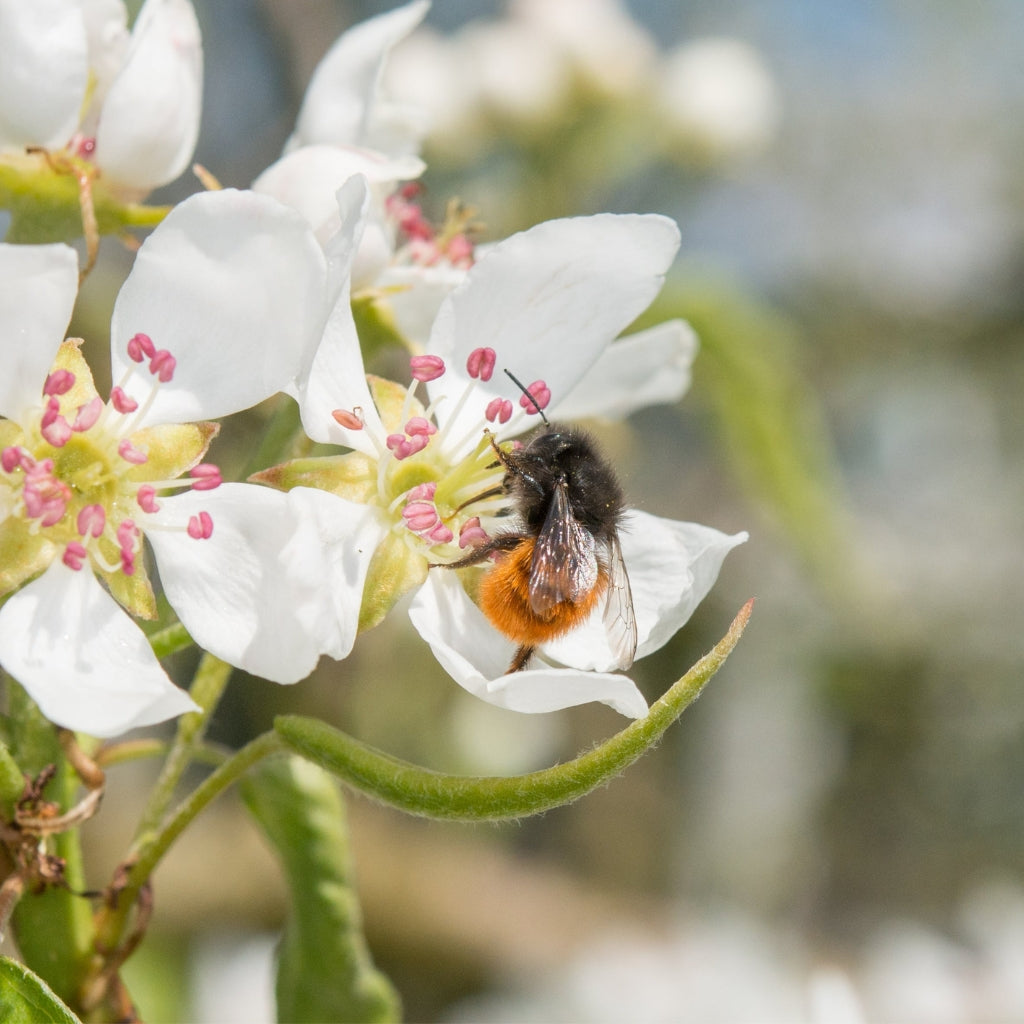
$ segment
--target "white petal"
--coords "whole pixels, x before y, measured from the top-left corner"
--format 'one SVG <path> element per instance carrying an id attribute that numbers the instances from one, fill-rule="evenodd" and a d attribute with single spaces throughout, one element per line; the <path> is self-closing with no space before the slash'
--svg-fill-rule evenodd
<path id="1" fill-rule="evenodd" d="M 326 143 L 333 145 L 370 145 L 379 85 L 385 61 L 391 48 L 413 30 L 426 14 L 430 4 L 422 0 L 417 1 L 370 19 L 352 28 L 339 37 L 317 67 L 312 75 L 297 122 L 294 144 Z"/>
<path id="2" fill-rule="evenodd" d="M 162 385 L 144 421 L 147 425 L 213 418 L 248 408 L 284 388 L 307 369 L 321 332 L 325 311 L 325 261 L 308 225 L 294 212 L 266 196 L 231 190 L 195 194 L 178 205 L 143 244 L 115 304 L 111 332 L 111 359 L 115 383 L 131 366 L 125 346 L 137 331 L 149 335 L 158 349 L 168 349 L 178 362 L 172 382 Z M 126 390 L 136 398 L 144 399 L 151 378 L 142 370 L 143 384 L 136 375 Z"/>
<path id="3" fill-rule="evenodd" d="M 359 247 L 369 204 L 369 196 L 365 180 L 357 175 L 338 190 L 339 230 L 326 246 L 331 284 L 328 290 L 334 295 L 334 304 L 308 373 L 300 379 L 296 390 L 303 426 L 309 438 L 321 442 L 347 446 L 371 455 L 378 454 L 368 434 L 383 437 L 383 430 L 367 385 L 359 341 L 350 303 L 349 273 Z M 367 429 L 349 430 L 344 428 L 332 418 L 335 409 L 360 410 Z"/>
<path id="4" fill-rule="evenodd" d="M 89 74 L 87 40 L 80 3 L 75 0 L 0 0 L 0 149 L 22 149 L 29 143 L 55 149 L 65 146 L 78 126 Z"/>
<path id="5" fill-rule="evenodd" d="M 414 179 L 424 172 L 425 166 L 417 157 L 390 158 L 368 149 L 322 145 L 307 145 L 288 153 L 262 172 L 253 184 L 253 190 L 273 197 L 301 213 L 312 226 L 321 241 L 326 241 L 338 228 L 337 190 L 351 177 L 361 175 L 385 195 L 396 182 Z"/>
<path id="6" fill-rule="evenodd" d="M 82 133 L 95 135 L 99 111 L 111 84 L 124 64 L 131 42 L 131 35 L 127 26 L 127 12 L 123 0 L 84 0 L 82 7 L 89 47 L 90 81 L 89 100 L 90 112 L 83 120 Z"/>
<path id="7" fill-rule="evenodd" d="M 186 0 L 147 0 L 134 25 L 131 44 L 124 66 L 110 86 L 101 111 L 96 138 L 95 161 L 110 178 L 133 188 L 146 191 L 176 179 L 190 163 L 198 135 L 202 92 L 202 47 L 199 29 L 191 3 Z"/>
<path id="8" fill-rule="evenodd" d="M 441 664 L 460 686 L 488 703 L 518 712 L 542 713 L 596 701 L 604 703 L 627 717 L 640 718 L 647 714 L 647 704 L 633 682 L 626 676 L 553 668 L 538 662 L 539 667 L 511 674 L 505 673 L 516 646 L 496 632 L 468 597 L 454 573 L 434 569 L 415 596 L 410 607 L 410 618 Z"/>
<path id="9" fill-rule="evenodd" d="M 71 317 L 78 289 L 78 261 L 74 250 L 63 244 L 41 245 L 0 245 L 0 355 L 5 369 L 0 376 L 0 415 L 21 423 L 29 409 L 39 405 L 42 385 L 50 369 Z"/>
<path id="10" fill-rule="evenodd" d="M 632 509 L 628 514 L 619 536 L 630 581 L 638 631 L 637 657 L 643 657 L 664 645 L 688 619 L 715 582 L 726 554 L 749 537 L 745 532 L 730 536 L 706 526 L 662 518 Z M 615 660 L 609 648 L 599 610 L 589 620 L 567 636 L 544 646 L 544 654 L 560 662 L 580 668 L 602 670 L 613 664 Z"/>
<path id="11" fill-rule="evenodd" d="M 130 729 L 163 721 L 188 711 L 199 710 L 188 694 L 172 683 L 154 655 L 144 634 L 87 569 L 76 573 L 56 560 L 44 574 L 14 594 L 0 611 L 0 663 L 23 686 L 48 719 L 61 726 L 101 737 L 115 736 Z"/>
<path id="12" fill-rule="evenodd" d="M 415 348 L 420 349 L 426 345 L 435 319 L 443 301 L 465 278 L 467 270 L 444 262 L 433 266 L 411 265 L 394 265 L 384 270 L 373 283 L 381 289 L 388 289 L 387 305 L 399 331 Z"/>
<path id="13" fill-rule="evenodd" d="M 546 222 L 498 243 L 482 257 L 441 307 L 427 349 L 450 360 L 452 372 L 439 379 L 431 389 L 431 398 L 442 393 L 454 402 L 463 387 L 466 358 L 479 346 L 491 346 L 497 353 L 498 370 L 481 392 L 518 401 L 521 394 L 500 370 L 507 368 L 527 385 L 540 377 L 551 389 L 553 406 L 563 400 L 610 343 L 647 307 L 659 290 L 680 242 L 676 223 L 659 215 L 599 215 Z M 460 429 L 468 428 L 480 413 L 470 408 Z"/>
<path id="14" fill-rule="evenodd" d="M 294 683 L 310 674 L 322 653 L 340 660 L 348 654 L 354 641 L 367 566 L 384 530 L 373 510 L 318 490 L 300 487 L 286 493 L 248 484 L 225 484 L 210 493 L 192 492 L 163 500 L 159 512 L 147 532 L 157 558 L 166 595 L 186 629 L 201 647 L 249 673 L 280 683 Z M 194 540 L 181 530 L 190 516 L 208 510 L 213 520 L 213 534 L 208 540 Z"/>
<path id="15" fill-rule="evenodd" d="M 692 364 L 698 348 L 697 336 L 685 321 L 671 320 L 621 339 L 610 345 L 565 399 L 557 404 L 557 416 L 568 420 L 591 417 L 609 420 L 622 420 L 640 408 L 676 402 L 690 386 Z"/>

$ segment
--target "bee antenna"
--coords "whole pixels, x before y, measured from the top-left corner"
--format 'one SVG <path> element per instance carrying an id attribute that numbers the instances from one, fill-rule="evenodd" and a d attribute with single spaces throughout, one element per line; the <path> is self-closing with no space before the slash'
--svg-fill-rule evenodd
<path id="1" fill-rule="evenodd" d="M 513 373 L 505 367 L 504 372 L 527 398 L 533 406 L 536 411 L 545 425 L 550 426 L 550 423 L 534 397 Z"/>

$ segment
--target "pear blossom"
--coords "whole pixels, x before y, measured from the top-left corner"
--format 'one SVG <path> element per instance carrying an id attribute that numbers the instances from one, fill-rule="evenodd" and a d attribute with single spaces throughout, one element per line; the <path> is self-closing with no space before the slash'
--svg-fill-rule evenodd
<path id="1" fill-rule="evenodd" d="M 755 152 L 764 148 L 776 134 L 780 115 L 780 106 L 776 86 L 757 51 L 742 40 L 722 37 L 709 37 L 686 42 L 668 53 L 659 71 L 658 102 L 667 126 L 690 145 L 716 158 Z"/>
<path id="2" fill-rule="evenodd" d="M 390 102 L 382 89 L 383 72 L 391 49 L 417 27 L 429 8 L 429 0 L 414 0 L 404 6 L 364 21 L 341 35 L 314 70 L 292 134 L 281 158 L 259 175 L 253 184 L 254 190 L 271 195 L 303 213 L 324 242 L 337 230 L 336 190 L 353 175 L 360 174 L 373 186 L 374 214 L 364 233 L 362 259 L 354 268 L 357 278 L 370 278 L 390 259 L 393 243 L 382 204 L 398 183 L 420 177 L 425 167 L 417 152 L 423 131 L 413 106 Z"/>
<path id="3" fill-rule="evenodd" d="M 125 4 L 117 0 L 0 0 L 0 162 L 77 157 L 96 167 L 106 181 L 126 198 L 137 198 L 181 175 L 191 160 L 199 129 L 202 83 L 202 49 L 198 24 L 190 0 L 145 0 L 129 34 Z M 44 149 L 47 154 L 26 156 L 27 148 Z"/>
<path id="4" fill-rule="evenodd" d="M 250 407 L 288 386 L 307 369 L 326 314 L 326 265 L 321 249 L 301 217 L 267 197 L 229 190 L 195 195 L 175 208 L 142 246 L 115 303 L 111 327 L 112 390 L 106 402 L 99 396 L 77 340 L 63 341 L 77 291 L 77 256 L 67 245 L 0 246 L 0 352 L 6 364 L 0 383 L 0 556 L 0 664 L 22 684 L 52 722 L 105 737 L 195 709 L 190 697 L 171 683 L 132 616 L 155 617 L 155 597 L 147 574 L 144 538 L 155 554 L 164 594 L 198 645 L 249 672 L 286 684 L 306 676 L 322 653 L 343 657 L 353 642 L 358 599 L 345 602 L 363 571 L 358 539 L 367 510 L 341 508 L 329 495 L 303 488 L 284 494 L 247 484 L 222 483 L 219 469 L 204 458 L 218 427 L 207 420 Z"/>
<path id="5" fill-rule="evenodd" d="M 284 489 L 312 485 L 334 493 L 340 506 L 364 506 L 373 510 L 374 552 L 368 568 L 361 615 L 363 628 L 379 621 L 402 594 L 415 589 L 409 616 L 440 662 L 461 686 L 489 703 L 520 711 L 539 713 L 596 699 L 633 718 L 646 714 L 646 703 L 630 678 L 610 671 L 615 659 L 600 635 L 600 617 L 554 643 L 543 646 L 525 670 L 505 675 L 514 645 L 489 624 L 470 597 L 477 568 L 448 572 L 441 565 L 456 561 L 507 524 L 508 500 L 502 489 L 503 469 L 492 447 L 538 425 L 538 412 L 625 415 L 644 401 L 674 397 L 684 388 L 694 347 L 689 329 L 677 322 L 614 341 L 656 296 L 680 242 L 676 224 L 661 216 L 606 215 L 547 222 L 498 243 L 475 263 L 441 305 L 424 353 L 411 359 L 411 386 L 364 376 L 356 333 L 345 293 L 340 297 L 299 397 L 304 428 L 313 440 L 350 447 L 348 455 L 298 460 L 258 474 L 257 479 Z M 727 536 L 709 528 L 632 512 L 620 542 L 633 587 L 640 656 L 658 648 L 683 624 L 715 580 L 724 555 L 746 535 Z M 358 216 L 360 185 L 354 180 L 338 193 L 343 223 Z M 523 395 L 501 369 L 531 382 Z M 653 381 L 663 374 L 674 381 L 668 390 Z"/>

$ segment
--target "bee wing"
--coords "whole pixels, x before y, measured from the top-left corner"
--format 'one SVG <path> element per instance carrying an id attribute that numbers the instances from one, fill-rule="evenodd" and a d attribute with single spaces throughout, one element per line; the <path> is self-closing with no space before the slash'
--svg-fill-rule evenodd
<path id="1" fill-rule="evenodd" d="M 541 530 L 536 539 L 532 559 L 529 589 L 531 608 L 536 614 L 545 614 L 560 602 L 567 600 L 576 602 L 593 588 L 598 579 L 598 565 L 594 537 L 574 518 L 569 505 L 567 484 L 563 479 L 555 487 L 552 501 Z"/>
<path id="2" fill-rule="evenodd" d="M 615 668 L 628 669 L 633 662 L 636 651 L 638 638 L 636 621 L 629 580 L 618 537 L 614 533 L 607 544 L 609 582 L 603 621 L 611 650 L 616 660 Z"/>

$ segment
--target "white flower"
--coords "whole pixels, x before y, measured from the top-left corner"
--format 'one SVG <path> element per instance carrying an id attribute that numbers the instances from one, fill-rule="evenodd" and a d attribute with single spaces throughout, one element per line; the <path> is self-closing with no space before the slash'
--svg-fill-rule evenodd
<path id="1" fill-rule="evenodd" d="M 19 157 L 27 147 L 40 147 L 57 156 L 63 152 L 92 161 L 109 182 L 131 196 L 141 195 L 178 177 L 190 162 L 199 130 L 202 81 L 202 50 L 198 26 L 190 0 L 146 0 L 129 35 L 124 4 L 117 0 L 0 0 L 0 160 Z"/>
<path id="2" fill-rule="evenodd" d="M 428 0 L 417 0 L 359 24 L 341 35 L 315 69 L 301 107 L 295 131 L 285 147 L 285 154 L 256 178 L 253 189 L 270 195 L 302 212 L 324 242 L 337 230 L 336 192 L 352 175 L 361 174 L 372 184 L 377 206 L 364 245 L 369 248 L 363 259 L 375 268 L 386 263 L 393 245 L 384 222 L 383 201 L 398 182 L 418 178 L 425 168 L 417 153 L 423 131 L 413 109 L 389 102 L 382 90 L 381 79 L 390 50 L 416 27 L 429 9 Z"/>
<path id="3" fill-rule="evenodd" d="M 357 537 L 368 510 L 343 507 L 324 493 L 300 489 L 284 494 L 245 484 L 221 484 L 217 467 L 201 461 L 217 427 L 203 420 L 242 410 L 280 391 L 305 372 L 324 325 L 326 268 L 323 254 L 303 219 L 265 196 L 226 191 L 195 195 L 178 206 L 144 244 L 115 304 L 111 327 L 112 392 L 106 404 L 98 395 L 76 341 L 61 342 L 75 299 L 78 267 L 74 251 L 65 246 L 0 246 L 0 347 L 6 367 L 0 385 L 0 594 L 9 595 L 0 612 L 0 661 L 55 723 L 105 737 L 195 708 L 190 698 L 171 683 L 127 612 L 152 617 L 156 604 L 142 557 L 143 536 L 155 552 L 164 591 L 184 626 L 200 646 L 235 665 L 278 682 L 294 682 L 309 673 L 321 652 L 342 658 L 354 640 L 358 599 L 345 603 L 362 576 L 358 541 L 342 549 L 341 536 Z"/>
<path id="4" fill-rule="evenodd" d="M 340 504 L 373 508 L 376 534 L 362 614 L 365 626 L 378 621 L 403 592 L 417 586 L 411 618 L 447 671 L 466 689 L 490 703 L 521 711 L 546 711 L 597 699 L 634 718 L 646 713 L 646 703 L 630 678 L 606 671 L 613 661 L 596 621 L 551 645 L 525 671 L 504 675 L 514 644 L 497 633 L 471 601 L 455 573 L 427 565 L 459 560 L 467 544 L 501 530 L 507 501 L 501 493 L 502 473 L 484 428 L 505 439 L 536 425 L 528 402 L 499 369 L 507 368 L 530 383 L 540 371 L 553 399 L 549 411 L 622 416 L 646 401 L 677 397 L 685 385 L 695 344 L 687 326 L 676 321 L 611 344 L 656 296 L 680 241 L 676 226 L 663 216 L 600 215 L 544 223 L 493 246 L 443 302 L 424 355 L 412 358 L 414 383 L 408 390 L 390 382 L 364 378 L 356 334 L 345 294 L 340 298 L 299 399 L 304 427 L 313 440 L 352 447 L 350 454 L 325 460 L 299 460 L 259 476 L 281 488 L 308 483 L 334 492 Z M 640 655 L 658 649 L 682 625 L 713 582 L 726 551 L 746 538 L 633 512 L 621 541 L 633 584 Z M 359 216 L 360 185 L 353 181 L 340 192 L 343 224 Z M 415 397 L 416 381 L 426 382 L 430 402 L 425 409 Z"/>
<path id="5" fill-rule="evenodd" d="M 684 43 L 667 55 L 660 73 L 659 100 L 667 124 L 691 143 L 717 157 L 746 153 L 763 148 L 774 137 L 779 121 L 779 101 L 775 85 L 756 50 L 740 40 L 727 38 L 707 38 Z"/>

